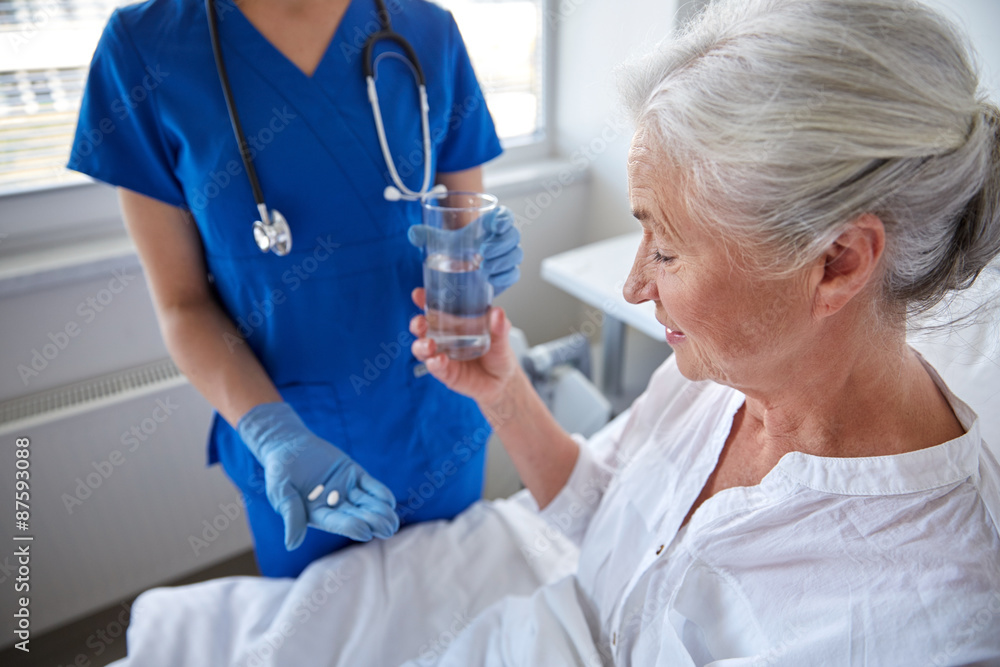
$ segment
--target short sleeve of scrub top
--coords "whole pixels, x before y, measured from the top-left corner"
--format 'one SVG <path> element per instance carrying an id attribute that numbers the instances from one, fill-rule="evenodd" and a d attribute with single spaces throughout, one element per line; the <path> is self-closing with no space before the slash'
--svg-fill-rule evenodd
<path id="1" fill-rule="evenodd" d="M 174 173 L 173 152 L 164 137 L 155 98 L 155 89 L 169 73 L 160 66 L 150 66 L 144 63 L 130 36 L 122 24 L 120 10 L 116 10 L 111 17 L 98 44 L 90 68 L 68 167 L 115 186 L 120 186 L 177 207 L 187 208 L 181 185 Z"/>
<path id="2" fill-rule="evenodd" d="M 490 114 L 457 25 L 449 11 L 449 35 L 454 56 L 454 99 L 446 127 L 447 133 L 439 148 L 437 168 L 441 172 L 453 172 L 472 168 L 498 156 L 502 151 Z"/>

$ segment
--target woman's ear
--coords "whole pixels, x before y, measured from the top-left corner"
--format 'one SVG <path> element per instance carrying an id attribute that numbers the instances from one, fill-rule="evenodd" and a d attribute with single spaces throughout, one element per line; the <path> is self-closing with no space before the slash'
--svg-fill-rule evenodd
<path id="1" fill-rule="evenodd" d="M 819 317 L 827 317 L 838 312 L 856 295 L 863 290 L 878 273 L 879 264 L 885 249 L 885 229 L 880 217 L 867 212 L 854 220 L 828 247 L 822 256 L 818 258 L 811 274 L 814 280 L 814 313 Z"/>

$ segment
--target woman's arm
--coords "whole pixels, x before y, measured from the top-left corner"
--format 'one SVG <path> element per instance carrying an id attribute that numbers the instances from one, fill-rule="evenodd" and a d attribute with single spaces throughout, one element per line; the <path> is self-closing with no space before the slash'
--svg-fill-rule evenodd
<path id="1" fill-rule="evenodd" d="M 245 413 L 258 404 L 282 400 L 271 380 L 248 346 L 239 335 L 233 322 L 215 298 L 209 283 L 199 232 L 190 216 L 183 210 L 129 190 L 118 188 L 119 200 L 127 230 L 136 246 L 150 287 L 160 329 L 172 358 L 191 383 L 219 412 L 234 427 Z"/>
<path id="2" fill-rule="evenodd" d="M 566 485 L 579 454 L 579 446 L 556 421 L 538 395 L 524 371 L 519 366 L 498 398 L 488 404 L 480 404 L 481 409 L 503 443 L 525 485 L 532 494 L 540 510 L 545 508 Z"/>
<path id="3" fill-rule="evenodd" d="M 434 340 L 425 337 L 429 328 L 424 314 L 411 319 L 410 331 L 419 338 L 411 346 L 415 356 L 426 363 L 428 371 L 452 390 L 474 398 L 502 441 L 522 479 L 542 510 L 564 487 L 574 468 L 579 452 L 579 446 L 557 423 L 533 388 L 510 347 L 508 339 L 510 324 L 502 308 L 492 308 L 490 314 L 491 347 L 487 353 L 477 359 L 462 362 L 449 359 L 444 354 L 437 354 Z M 423 308 L 425 301 L 424 289 L 418 287 L 412 295 L 417 307 Z"/>

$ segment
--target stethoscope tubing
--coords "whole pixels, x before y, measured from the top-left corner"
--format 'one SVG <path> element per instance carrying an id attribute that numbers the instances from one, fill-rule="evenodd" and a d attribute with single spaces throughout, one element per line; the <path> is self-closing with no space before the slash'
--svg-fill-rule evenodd
<path id="1" fill-rule="evenodd" d="M 223 57 L 214 7 L 214 0 L 205 0 L 213 52 L 219 78 L 222 86 L 227 109 L 231 124 L 239 149 L 242 161 L 250 183 L 258 210 L 264 210 L 265 224 L 269 222 L 266 215 L 267 210 L 263 194 L 256 171 L 253 165 L 249 145 L 245 137 L 233 97 Z"/>
<path id="2" fill-rule="evenodd" d="M 446 190 L 442 185 L 431 188 L 431 147 L 429 121 L 429 106 L 424 73 L 416 53 L 407 40 L 393 30 L 389 13 L 383 0 L 375 0 L 377 10 L 382 28 L 367 39 L 363 49 L 363 70 L 381 151 L 393 184 L 385 188 L 383 195 L 387 201 L 409 200 L 415 201 L 431 193 L 438 194 Z M 402 49 L 411 66 L 418 87 L 424 162 L 424 176 L 420 191 L 409 190 L 403 182 L 396 169 L 388 144 L 377 93 L 372 55 L 375 45 L 382 40 L 391 41 Z M 265 202 L 264 197 L 239 118 L 224 62 L 214 7 L 214 0 L 205 0 L 213 53 L 231 124 L 261 220 L 254 223 L 254 237 L 262 251 L 273 250 L 280 255 L 287 254 L 291 247 L 291 232 L 283 216 L 275 210 L 272 215 Z"/>

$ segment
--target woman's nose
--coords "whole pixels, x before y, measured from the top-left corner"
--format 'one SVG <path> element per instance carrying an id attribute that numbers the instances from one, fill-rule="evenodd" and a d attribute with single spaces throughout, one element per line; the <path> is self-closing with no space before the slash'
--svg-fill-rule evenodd
<path id="1" fill-rule="evenodd" d="M 643 243 L 638 250 L 632 267 L 623 288 L 623 295 L 627 302 L 634 304 L 639 304 L 656 298 L 656 283 L 647 276 L 647 271 L 649 267 L 649 262 Z"/>

